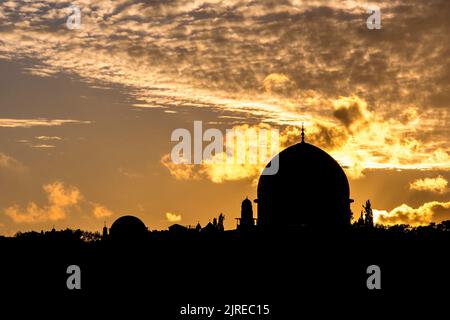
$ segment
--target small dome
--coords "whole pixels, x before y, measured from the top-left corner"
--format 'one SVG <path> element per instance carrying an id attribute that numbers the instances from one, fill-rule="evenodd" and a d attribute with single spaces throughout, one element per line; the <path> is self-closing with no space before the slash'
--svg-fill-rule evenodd
<path id="1" fill-rule="evenodd" d="M 130 240 L 141 239 L 145 237 L 148 231 L 144 223 L 138 218 L 134 216 L 122 216 L 115 221 L 112 225 L 110 229 L 110 234 L 112 239 L 119 240 Z"/>
<path id="2" fill-rule="evenodd" d="M 244 207 L 245 206 L 252 206 L 252 204 L 250 200 L 249 200 L 247 196 L 242 202 L 242 206 Z"/>
<path id="3" fill-rule="evenodd" d="M 258 225 L 266 227 L 284 227 L 306 225 L 327 226 L 349 225 L 350 221 L 350 193 L 348 180 L 341 166 L 327 153 L 319 148 L 307 143 L 301 142 L 288 148 L 279 153 L 279 171 L 273 175 L 261 175 L 258 185 Z"/>

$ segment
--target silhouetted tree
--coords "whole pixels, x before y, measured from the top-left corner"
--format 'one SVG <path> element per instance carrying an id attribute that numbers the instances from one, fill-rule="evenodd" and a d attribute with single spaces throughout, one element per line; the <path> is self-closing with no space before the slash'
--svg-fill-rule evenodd
<path id="1" fill-rule="evenodd" d="M 374 226 L 373 219 L 373 212 L 371 206 L 370 200 L 368 200 L 367 199 L 365 207 L 363 204 L 364 211 L 365 213 L 364 222 L 365 226 L 369 227 L 373 227 Z"/>
<path id="2" fill-rule="evenodd" d="M 81 234 L 80 239 L 84 241 L 85 242 L 93 242 L 101 240 L 102 237 L 99 232 L 93 232 L 85 231 L 81 231 Z"/>
<path id="3" fill-rule="evenodd" d="M 360 216 L 356 223 L 356 225 L 360 226 L 364 226 L 365 224 L 365 222 L 363 210 L 361 210 Z"/>
<path id="4" fill-rule="evenodd" d="M 438 224 L 437 228 L 442 231 L 447 232 L 449 232 L 450 230 L 450 220 L 445 220 L 447 221 L 443 221 L 439 224 Z"/>

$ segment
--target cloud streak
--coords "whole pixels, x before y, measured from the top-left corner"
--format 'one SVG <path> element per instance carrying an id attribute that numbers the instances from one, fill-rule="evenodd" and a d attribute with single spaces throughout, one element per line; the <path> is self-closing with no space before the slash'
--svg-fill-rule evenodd
<path id="1" fill-rule="evenodd" d="M 57 136 L 36 136 L 38 137 L 34 137 L 38 140 L 48 141 L 57 140 L 61 140 L 63 139 Z"/>
<path id="2" fill-rule="evenodd" d="M 0 120 L 0 127 L 9 128 L 28 128 L 41 126 L 46 127 L 61 126 L 67 124 L 90 124 L 90 121 L 67 120 L 55 119 L 46 119 L 42 118 L 32 119 L 12 119 L 4 118 Z"/>

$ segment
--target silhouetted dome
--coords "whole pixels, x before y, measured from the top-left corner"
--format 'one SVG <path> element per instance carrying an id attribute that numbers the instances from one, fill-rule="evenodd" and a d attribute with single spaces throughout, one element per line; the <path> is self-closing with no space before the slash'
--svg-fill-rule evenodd
<path id="1" fill-rule="evenodd" d="M 294 227 L 303 225 L 326 226 L 340 226 L 350 224 L 350 211 L 349 186 L 347 178 L 342 168 L 329 154 L 319 148 L 307 143 L 303 142 L 287 148 L 279 153 L 279 171 L 274 175 L 261 175 L 257 188 L 258 198 L 258 225 L 265 227 Z"/>
<path id="2" fill-rule="evenodd" d="M 132 216 L 122 216 L 115 221 L 112 225 L 110 229 L 110 235 L 112 239 L 127 240 L 141 239 L 145 237 L 148 231 L 145 225 L 139 218 Z"/>

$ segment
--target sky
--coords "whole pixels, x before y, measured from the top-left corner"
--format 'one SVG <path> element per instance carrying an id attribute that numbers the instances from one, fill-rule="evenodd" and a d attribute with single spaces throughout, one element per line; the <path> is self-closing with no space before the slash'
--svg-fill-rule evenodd
<path id="1" fill-rule="evenodd" d="M 327 151 L 344 167 L 350 182 L 353 214 L 357 218 L 365 200 L 371 199 L 376 221 L 383 224 L 405 223 L 419 225 L 450 219 L 450 128 L 450 18 L 450 2 L 443 0 L 415 1 L 319 1 L 282 0 L 272 1 L 228 0 L 115 0 L 45 1 L 0 1 L 0 234 L 11 235 L 19 231 L 77 228 L 96 231 L 125 213 L 136 215 L 151 229 L 165 229 L 173 223 L 188 225 L 204 224 L 224 212 L 226 228 L 234 228 L 243 198 L 256 199 L 256 183 L 264 163 L 225 164 L 213 162 L 175 164 L 170 154 L 176 144 L 171 138 L 174 130 L 185 129 L 194 134 L 194 121 L 201 121 L 204 129 L 279 130 L 281 149 L 300 141 L 300 126 L 304 123 L 307 141 Z M 367 22 L 373 12 L 370 8 L 379 8 L 381 29 L 368 28 Z M 73 28 L 75 13 L 74 6 L 80 9 L 80 28 Z"/>

